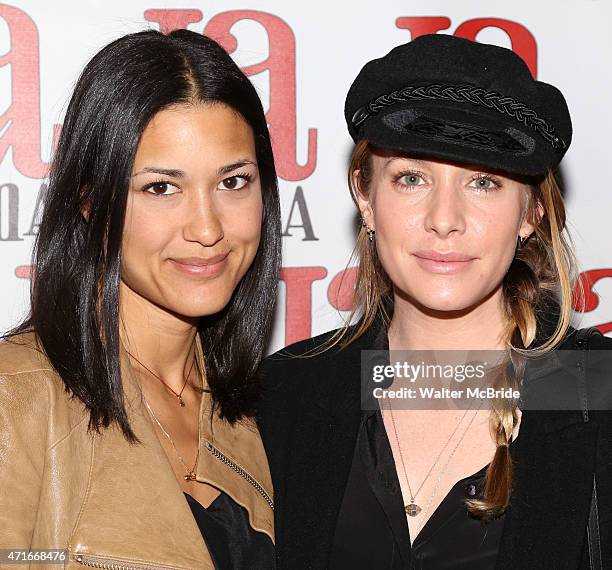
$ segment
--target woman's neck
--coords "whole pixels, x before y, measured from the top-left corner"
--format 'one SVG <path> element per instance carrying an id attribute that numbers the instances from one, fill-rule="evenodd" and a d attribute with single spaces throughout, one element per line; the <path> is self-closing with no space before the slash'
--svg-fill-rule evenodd
<path id="1" fill-rule="evenodd" d="M 389 329 L 389 349 L 394 350 L 503 350 L 507 348 L 503 339 L 506 323 L 502 305 L 501 288 L 479 304 L 462 311 L 436 311 L 425 308 L 398 294 L 394 295 L 394 310 Z"/>
<path id="2" fill-rule="evenodd" d="M 197 318 L 192 319 L 178 316 L 150 302 L 121 282 L 120 297 L 120 334 L 122 342 L 127 351 L 154 373 L 164 379 L 165 383 L 178 393 L 184 384 L 184 379 L 195 353 L 195 337 L 197 330 Z M 139 366 L 134 361 L 132 366 Z"/>

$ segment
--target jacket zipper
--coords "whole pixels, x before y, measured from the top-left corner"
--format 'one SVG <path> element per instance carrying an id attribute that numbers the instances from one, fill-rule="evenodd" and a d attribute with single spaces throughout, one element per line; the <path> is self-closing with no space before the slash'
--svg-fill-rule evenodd
<path id="1" fill-rule="evenodd" d="M 259 482 L 255 479 L 241 467 L 234 462 L 209 442 L 206 440 L 205 445 L 206 449 L 215 457 L 228 466 L 255 488 L 255 489 L 264 499 L 273 511 L 274 508 L 274 504 L 272 499 Z"/>
<path id="2" fill-rule="evenodd" d="M 116 559 L 85 555 L 80 554 L 76 554 L 75 559 L 78 563 L 87 566 L 104 570 L 171 570 L 169 567 L 159 566 L 143 563 L 137 563 Z"/>

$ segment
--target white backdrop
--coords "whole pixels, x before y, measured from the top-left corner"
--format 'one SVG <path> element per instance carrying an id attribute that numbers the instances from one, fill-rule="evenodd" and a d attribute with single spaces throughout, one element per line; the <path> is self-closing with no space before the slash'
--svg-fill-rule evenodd
<path id="1" fill-rule="evenodd" d="M 612 3 L 602 0 L 516 0 L 510 2 L 493 0 L 451 0 L 299 2 L 276 0 L 211 1 L 203 0 L 57 1 L 22 0 L 0 5 L 0 139 L 0 330 L 13 325 L 27 309 L 30 255 L 37 224 L 37 205 L 44 183 L 56 125 L 60 125 L 70 92 L 82 67 L 99 48 L 118 36 L 141 29 L 183 27 L 208 34 L 219 40 L 252 78 L 262 98 L 271 127 L 280 179 L 284 234 L 284 260 L 276 323 L 270 349 L 337 326 L 343 313 L 335 309 L 334 278 L 345 269 L 354 243 L 353 225 L 354 210 L 346 188 L 345 171 L 351 144 L 342 115 L 346 91 L 363 63 L 428 30 L 474 37 L 478 40 L 513 48 L 524 57 L 539 79 L 557 85 L 565 95 L 573 117 L 574 139 L 563 165 L 568 215 L 589 297 L 586 313 L 575 315 L 581 326 L 597 325 L 609 335 L 612 331 L 612 193 L 609 179 L 612 75 L 609 70 L 612 59 Z"/>

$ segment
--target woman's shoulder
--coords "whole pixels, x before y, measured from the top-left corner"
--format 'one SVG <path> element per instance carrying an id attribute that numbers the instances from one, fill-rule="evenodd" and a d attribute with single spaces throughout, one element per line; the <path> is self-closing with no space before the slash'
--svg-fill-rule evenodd
<path id="1" fill-rule="evenodd" d="M 588 348 L 590 350 L 612 350 L 612 337 L 609 337 L 602 334 L 593 334 L 589 335 Z"/>
<path id="2" fill-rule="evenodd" d="M 81 402 L 66 391 L 63 381 L 51 364 L 34 332 L 25 332 L 4 338 L 0 343 L 0 431 L 4 431 L 25 434 L 31 440 L 38 437 L 46 441 L 60 441 L 76 425 L 82 423 L 87 416 L 86 411 Z"/>
<path id="3" fill-rule="evenodd" d="M 578 329 L 571 328 L 560 348 L 573 349 L 580 349 L 585 348 L 589 350 L 612 350 L 612 338 L 604 335 L 598 327 L 592 326 Z"/>
<path id="4" fill-rule="evenodd" d="M 263 399 L 267 401 L 288 399 L 293 394 L 299 394 L 301 398 L 308 398 L 308 394 L 326 393 L 332 391 L 335 385 L 343 382 L 347 374 L 359 374 L 361 339 L 344 346 L 343 342 L 337 342 L 344 329 L 335 329 L 289 345 L 265 358 L 260 365 L 259 374 L 263 387 Z M 349 337 L 343 336 L 341 340 Z"/>
<path id="5" fill-rule="evenodd" d="M 334 337 L 340 333 L 342 329 L 335 329 L 288 345 L 266 357 L 263 362 L 274 365 L 274 364 L 303 357 L 314 358 L 329 357 L 328 351 L 324 350 L 327 344 L 331 342 Z"/>
<path id="6" fill-rule="evenodd" d="M 0 341 L 0 376 L 11 376 L 39 372 L 55 372 L 40 344 L 36 334 L 32 330 L 7 337 Z"/>
<path id="7" fill-rule="evenodd" d="M 580 403 L 586 407 L 591 412 L 604 412 L 603 417 L 611 420 L 610 412 L 612 408 L 612 338 L 603 335 L 597 327 L 585 327 L 578 329 L 572 329 L 558 349 L 562 352 L 557 360 L 564 369 L 570 372 L 569 374 L 560 374 L 555 384 L 555 389 L 550 391 L 558 398 L 564 393 L 573 404 L 576 394 L 583 394 L 583 399 Z"/>
<path id="8" fill-rule="evenodd" d="M 345 342 L 352 337 L 354 326 L 349 326 L 328 331 L 313 337 L 291 344 L 264 358 L 261 365 L 261 375 L 267 379 L 279 375 L 284 375 L 289 372 L 303 376 L 318 373 L 323 369 L 328 370 L 342 365 L 347 361 L 353 361 L 355 357 L 359 358 L 359 351 L 364 348 L 365 337 L 359 337 L 349 343 Z"/>
<path id="9" fill-rule="evenodd" d="M 68 401 L 69 397 L 66 393 L 63 382 L 46 355 L 35 332 L 23 332 L 18 334 L 3 338 L 0 342 L 0 400 L 4 403 L 12 401 L 16 398 L 31 401 L 56 401 L 63 400 Z"/>

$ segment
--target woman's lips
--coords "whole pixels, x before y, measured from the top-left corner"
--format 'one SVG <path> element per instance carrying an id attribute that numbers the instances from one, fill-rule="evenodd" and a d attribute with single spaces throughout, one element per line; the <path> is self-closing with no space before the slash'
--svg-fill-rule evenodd
<path id="1" fill-rule="evenodd" d="M 227 265 L 228 253 L 208 258 L 196 258 L 198 257 L 170 259 L 175 268 L 180 271 L 187 274 L 197 276 L 215 276 L 223 272 Z"/>
<path id="2" fill-rule="evenodd" d="M 432 259 L 416 254 L 414 254 L 418 264 L 425 270 L 432 273 L 448 275 L 455 274 L 468 269 L 476 258 L 470 258 L 467 256 L 456 255 L 451 257 L 464 257 L 465 259 L 460 261 L 450 260 Z"/>

